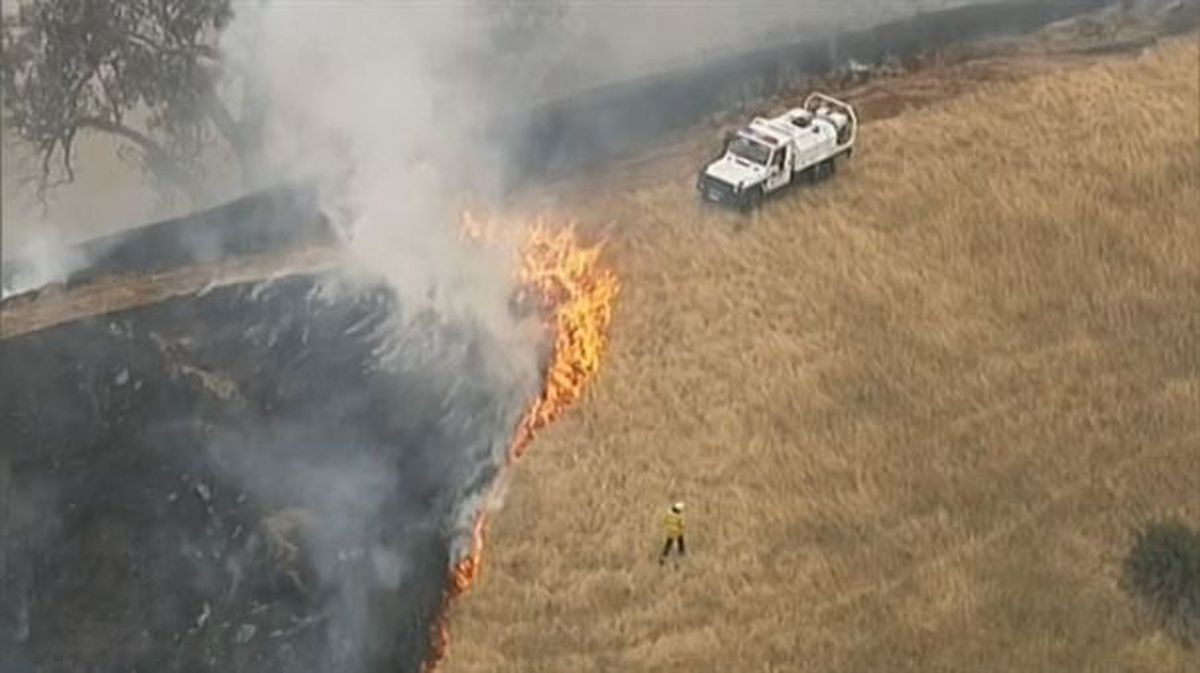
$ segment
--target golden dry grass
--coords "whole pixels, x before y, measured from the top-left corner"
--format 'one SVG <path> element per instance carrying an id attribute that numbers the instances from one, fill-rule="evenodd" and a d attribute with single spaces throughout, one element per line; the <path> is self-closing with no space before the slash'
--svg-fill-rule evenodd
<path id="1" fill-rule="evenodd" d="M 624 278 L 610 357 L 587 401 L 540 437 L 513 474 L 504 507 L 493 516 L 482 581 L 453 609 L 447 673 L 510 671 L 1022 671 L 1198 671 L 1200 652 L 1185 652 L 1137 615 L 1116 581 L 1135 524 L 1167 512 L 1200 521 L 1200 56 L 1191 36 L 1143 54 L 1020 82 L 987 86 L 967 96 L 865 127 L 860 153 L 831 184 L 784 196 L 737 231 L 739 218 L 700 207 L 687 174 L 633 193 L 598 189 L 581 217 L 618 222 L 610 255 Z M 674 497 L 688 501 L 690 557 L 677 568 L 656 565 L 661 509 Z"/>

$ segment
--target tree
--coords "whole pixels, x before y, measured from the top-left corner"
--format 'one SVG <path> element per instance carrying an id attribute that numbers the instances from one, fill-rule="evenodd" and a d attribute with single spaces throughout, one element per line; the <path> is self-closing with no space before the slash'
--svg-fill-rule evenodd
<path id="1" fill-rule="evenodd" d="M 16 15 L 4 18 L 1 65 L 4 125 L 36 148 L 40 161 L 39 190 L 74 179 L 73 147 L 81 133 L 104 133 L 121 140 L 125 153 L 162 184 L 196 201 L 204 194 L 198 172 L 200 155 L 215 134 L 226 142 L 238 162 L 244 184 L 254 181 L 265 103 L 242 77 L 241 113 L 236 117 L 220 95 L 219 86 L 227 74 L 215 46 L 217 37 L 233 16 L 229 0 L 41 0 L 22 4 Z"/>
<path id="2" fill-rule="evenodd" d="M 1122 582 L 1126 590 L 1141 602 L 1148 612 L 1158 620 L 1165 630 L 1186 645 L 1200 644 L 1200 533 L 1177 521 L 1151 524 L 1139 532 L 1123 567 Z"/>

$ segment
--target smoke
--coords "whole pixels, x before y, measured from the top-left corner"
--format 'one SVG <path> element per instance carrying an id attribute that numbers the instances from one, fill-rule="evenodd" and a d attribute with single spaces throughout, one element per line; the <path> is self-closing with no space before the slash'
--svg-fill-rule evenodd
<path id="1" fill-rule="evenodd" d="M 698 5 L 566 3 L 566 14 L 555 14 L 554 3 L 488 3 L 277 2 L 240 4 L 219 45 L 231 67 L 247 72 L 273 103 L 263 163 L 274 181 L 313 180 L 360 276 L 355 283 L 324 286 L 321 301 L 334 306 L 344 299 L 362 300 L 365 289 L 382 279 L 395 295 L 396 307 L 379 323 L 364 325 L 375 348 L 369 365 L 392 375 L 336 378 L 365 365 L 354 359 L 322 370 L 311 363 L 340 353 L 313 355 L 308 329 L 275 315 L 238 333 L 223 312 L 221 331 L 241 351 L 282 363 L 262 385 L 283 400 L 291 388 L 317 389 L 311 400 L 207 440 L 217 465 L 264 512 L 307 511 L 316 523 L 296 525 L 316 581 L 327 594 L 326 629 L 335 647 L 324 670 L 371 670 L 371 665 L 397 634 L 379 631 L 378 607 L 405 594 L 396 588 L 422 583 L 437 544 L 452 541 L 449 561 L 456 560 L 480 507 L 500 502 L 491 495 L 520 406 L 536 393 L 540 370 L 538 326 L 512 316 L 509 303 L 516 275 L 515 238 L 485 249 L 464 244 L 457 233 L 465 193 L 489 196 L 504 182 L 501 139 L 488 137 L 488 124 L 496 115 L 597 83 L 627 77 L 707 48 L 728 47 L 751 35 L 817 16 L 773 13 L 767 3 Z M 331 353 L 359 335 L 356 323 L 325 339 Z M 44 279 L 86 261 L 59 257 L 61 268 L 45 267 Z M 839 3 L 798 3 L 793 6 L 829 12 Z M 97 195 L 118 202 L 130 189 Z M 251 567 L 249 560 L 230 558 L 230 564 Z M 387 426 L 368 433 L 368 420 Z"/>
<path id="2" fill-rule="evenodd" d="M 746 3 L 623 3 L 620 7 L 590 2 L 546 0 L 521 2 L 358 3 L 240 3 L 234 21 L 221 36 L 221 49 L 231 71 L 247 73 L 273 106 L 263 162 L 274 181 L 317 178 L 324 211 L 333 215 L 357 261 L 368 271 L 387 277 L 407 307 L 429 307 L 440 315 L 480 319 L 496 334 L 504 333 L 514 254 L 481 255 L 458 241 L 457 225 L 467 193 L 489 198 L 505 183 L 504 139 L 489 136 L 489 125 L 504 115 L 531 107 L 536 101 L 566 95 L 579 88 L 636 75 L 689 55 L 747 44 L 749 36 L 801 26 L 813 29 L 860 12 L 832 9 L 828 3 L 780 3 L 757 0 Z M 672 26 L 673 40 L 661 40 L 661 26 Z"/>
<path id="3" fill-rule="evenodd" d="M 276 61 L 263 73 L 279 75 L 304 97 L 338 85 L 322 75 L 346 65 L 345 58 L 326 68 L 322 56 L 346 48 L 356 51 L 366 64 L 387 62 L 386 55 L 419 55 L 394 64 L 400 71 L 385 70 L 377 86 L 354 104 L 374 106 L 378 94 L 403 98 L 404 91 L 386 89 L 386 82 L 410 82 L 412 73 L 427 81 L 452 76 L 420 68 L 446 54 L 452 59 L 474 52 L 476 84 L 490 93 L 461 100 L 461 107 L 474 104 L 486 109 L 518 108 L 534 100 L 566 96 L 573 92 L 720 54 L 884 21 L 918 11 L 936 9 L 980 0 L 866 0 L 846 3 L 761 0 L 738 2 L 593 2 L 589 0 L 457 0 L 445 3 L 329 2 L 238 2 L 236 30 L 244 39 L 226 35 L 224 49 L 254 59 L 249 50 L 265 30 L 284 25 L 305 26 L 312 41 L 308 46 L 275 34 L 303 54 L 292 62 Z M 2 213 L 5 256 L 27 245 L 30 236 L 42 229 L 54 229 L 65 242 L 109 233 L 139 223 L 183 214 L 182 203 L 163 204 L 137 168 L 117 158 L 120 143 L 105 135 L 85 134 L 77 139 L 78 181 L 52 191 L 46 212 L 28 206 L 22 178 L 31 174 L 30 167 L 18 165 L 14 138 L 4 132 Z M 234 172 L 214 162 L 207 172 L 213 204 L 236 195 Z M 424 107 L 442 119 L 459 113 L 453 99 L 422 99 L 413 94 L 401 111 L 406 117 Z M 472 88 L 457 80 L 431 83 L 463 93 Z M 266 11 L 269 18 L 256 28 L 252 15 Z M 15 12 L 16 0 L 3 0 L 3 12 Z M 440 127 L 443 137 L 458 135 L 462 130 Z M 301 138 L 284 136 L 276 146 L 296 143 Z M 302 19 L 304 15 L 330 20 L 324 25 Z M 383 53 L 368 51 L 367 44 L 384 45 Z M 504 63 L 478 64 L 500 54 Z M 380 18 L 380 24 L 370 26 L 369 15 Z M 672 39 L 661 39 L 667 29 Z"/>
<path id="4" fill-rule="evenodd" d="M 512 429 L 511 407 L 471 400 L 532 400 L 539 381 L 540 340 L 536 325 L 512 316 L 516 257 L 513 238 L 498 248 L 467 245 L 458 232 L 466 194 L 488 198 L 505 182 L 502 139 L 487 136 L 496 117 L 570 90 L 573 82 L 619 77 L 671 56 L 659 39 L 640 43 L 616 24 L 595 30 L 618 16 L 597 11 L 595 3 L 275 3 L 243 4 L 222 37 L 221 48 L 230 67 L 248 74 L 271 102 L 273 112 L 261 163 L 276 182 L 301 179 L 318 185 L 322 209 L 333 218 L 364 285 L 324 288 L 335 299 L 381 278 L 395 293 L 399 311 L 378 327 L 377 367 L 396 367 L 421 410 L 396 408 L 397 416 L 425 415 L 433 425 L 416 425 L 414 446 L 436 444 L 439 448 L 400 465 L 375 458 L 337 459 L 344 451 L 331 450 L 320 464 L 294 463 L 295 451 L 217 449 L 226 455 L 255 457 L 226 463 L 255 499 L 278 506 L 301 506 L 322 522 L 306 532 L 311 563 L 322 586 L 330 593 L 330 628 L 340 671 L 370 666 L 370 658 L 356 659 L 351 652 L 380 650 L 367 605 L 381 591 L 405 584 L 415 561 L 429 552 L 405 547 L 404 540 L 428 540 L 428 531 L 381 537 L 377 518 L 398 496 L 407 510 L 402 525 L 432 526 L 449 533 L 452 564 L 463 551 L 480 508 L 500 503 L 494 491 Z M 700 13 L 676 12 L 665 18 L 685 36 L 695 27 L 696 41 L 679 40 L 685 50 L 718 37 L 735 42 L 744 38 L 734 27 L 760 29 L 766 9 L 747 15 L 715 4 Z M 313 442 L 311 420 L 295 419 L 297 431 L 225 440 L 291 446 Z M 613 67 L 606 67 L 602 50 L 579 51 L 563 36 L 582 37 L 582 44 L 608 45 Z M 433 489 L 427 497 L 448 505 L 429 508 L 407 494 Z M 330 445 L 367 441 L 345 433 L 324 440 Z M 472 333 L 467 339 L 448 338 L 444 325 Z M 442 514 L 447 518 L 422 521 L 415 513 Z M 292 464 L 287 475 L 278 475 L 278 463 Z"/>
<path id="5" fill-rule="evenodd" d="M 317 179 L 323 209 L 345 235 L 350 252 L 364 269 L 387 278 L 407 308 L 430 308 L 443 317 L 479 319 L 496 335 L 509 330 L 506 303 L 512 288 L 514 254 L 485 254 L 460 242 L 458 229 L 463 194 L 494 181 L 495 151 L 476 131 L 493 106 L 476 94 L 479 71 L 473 69 L 473 47 L 486 37 L 473 16 L 480 8 L 466 3 L 268 3 L 242 6 L 221 40 L 231 67 L 248 72 L 273 103 L 265 160 L 273 179 Z"/>
<path id="6" fill-rule="evenodd" d="M 488 25 L 468 3 L 280 3 L 242 4 L 220 43 L 226 61 L 264 91 L 273 108 L 261 162 L 273 183 L 298 180 L 317 185 L 320 205 L 342 236 L 352 275 L 323 284 L 316 301 L 330 305 L 360 301 L 382 282 L 390 291 L 389 310 L 369 314 L 344 337 L 375 345 L 367 366 L 380 372 L 376 388 L 360 391 L 336 389 L 315 411 L 322 420 L 365 414 L 386 419 L 387 433 L 371 434 L 344 421 L 324 432 L 308 408 L 254 430 L 216 438 L 211 445 L 229 478 L 242 485 L 253 502 L 275 511 L 304 511 L 313 523 L 299 527 L 308 568 L 321 589 L 330 667 L 342 671 L 373 670 L 387 660 L 398 634 L 382 631 L 379 601 L 414 602 L 394 609 L 419 609 L 417 596 L 442 590 L 451 565 L 466 551 L 473 523 L 500 468 L 521 410 L 538 392 L 544 334 L 533 318 L 520 318 L 512 312 L 518 261 L 515 236 L 486 247 L 465 242 L 459 230 L 465 193 L 487 194 L 497 179 L 498 152 L 481 131 L 497 103 L 486 86 Z M 445 564 L 430 587 L 429 563 L 436 558 Z"/>
<path id="7" fill-rule="evenodd" d="M 547 38 L 555 58 L 542 83 L 545 97 L 561 97 L 582 89 L 633 78 L 698 61 L 847 30 L 853 30 L 926 11 L 939 10 L 986 0 L 859 0 L 852 2 L 753 0 L 722 2 L 695 0 L 676 2 L 594 2 L 587 0 L 572 0 L 561 3 L 566 9 L 558 35 L 562 42 Z"/>
<path id="8" fill-rule="evenodd" d="M 0 512 L 0 564 L 7 568 L 0 599 L 0 669 L 11 669 L 9 653 L 42 666 L 52 662 L 167 671 L 207 666 L 232 671 L 339 671 L 416 670 L 428 644 L 429 623 L 439 606 L 456 543 L 469 534 L 469 510 L 496 475 L 530 389 L 503 389 L 485 365 L 497 346 L 480 326 L 407 311 L 388 287 L 329 289 L 324 274 L 232 287 L 0 342 L 0 359 L 16 393 L 0 403 L 11 439 L 0 456 Z M 109 572 L 133 563 L 133 572 Z"/>
<path id="9" fill-rule="evenodd" d="M 433 356 L 444 359 L 443 344 L 429 342 L 437 333 L 410 319 L 411 315 L 431 315 L 439 323 L 473 325 L 490 345 L 477 371 L 454 370 L 443 360 L 445 377 L 483 376 L 500 390 L 522 389 L 532 395 L 538 379 L 540 334 L 532 321 L 515 319 L 510 308 L 517 275 L 516 237 L 511 236 L 486 247 L 467 244 L 459 233 L 464 193 L 490 191 L 498 171 L 498 149 L 479 132 L 496 105 L 480 93 L 492 60 L 479 46 L 489 40 L 486 5 L 466 3 L 275 3 L 242 4 L 220 43 L 227 61 L 264 89 L 273 109 L 263 161 L 275 181 L 302 179 L 317 183 L 321 209 L 331 216 L 366 284 L 380 277 L 395 291 L 406 316 L 390 325 L 383 357 L 421 364 Z"/>
<path id="10" fill-rule="evenodd" d="M 30 235 L 24 247 L 9 259 L 5 260 L 0 288 L 0 299 L 22 293 L 57 281 L 87 265 L 87 256 L 80 250 L 69 245 L 61 239 L 58 231 L 54 229 L 45 229 Z"/>

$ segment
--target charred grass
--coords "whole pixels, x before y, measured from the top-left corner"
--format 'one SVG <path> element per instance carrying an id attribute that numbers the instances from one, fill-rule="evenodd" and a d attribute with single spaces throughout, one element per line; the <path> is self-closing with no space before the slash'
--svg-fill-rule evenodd
<path id="1" fill-rule="evenodd" d="M 609 359 L 587 401 L 542 436 L 513 474 L 503 509 L 494 516 L 481 581 L 454 609 L 448 673 L 475 671 L 1179 671 L 1200 671 L 1200 655 L 1161 633 L 1120 589 L 1121 568 L 1140 521 L 1168 515 L 1193 524 L 1200 519 L 1200 57 L 1195 36 L 1165 42 L 1135 58 L 1099 58 L 1094 65 L 1022 81 L 991 84 L 951 101 L 870 124 L 863 130 L 861 150 L 830 184 L 786 194 L 749 219 L 703 208 L 692 193 L 690 173 L 636 191 L 598 187 L 571 215 L 615 224 L 610 252 L 623 280 Z M 690 557 L 674 568 L 655 564 L 660 510 L 675 497 L 688 501 Z"/>

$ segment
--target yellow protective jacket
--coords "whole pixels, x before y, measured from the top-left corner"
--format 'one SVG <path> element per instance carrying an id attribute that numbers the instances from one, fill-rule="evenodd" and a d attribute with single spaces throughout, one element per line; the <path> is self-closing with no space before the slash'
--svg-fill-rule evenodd
<path id="1" fill-rule="evenodd" d="M 672 511 L 668 511 L 663 520 L 666 536 L 670 538 L 682 536 L 684 532 L 684 522 L 683 515 Z"/>

